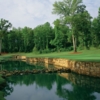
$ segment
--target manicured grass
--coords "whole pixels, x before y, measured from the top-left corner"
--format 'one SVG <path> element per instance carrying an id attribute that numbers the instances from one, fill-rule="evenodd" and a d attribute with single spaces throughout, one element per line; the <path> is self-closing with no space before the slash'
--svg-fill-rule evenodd
<path id="1" fill-rule="evenodd" d="M 5 60 L 11 57 L 12 57 L 13 54 L 3 54 L 5 55 L 0 55 L 0 60 Z"/>
<path id="2" fill-rule="evenodd" d="M 100 49 L 94 49 L 90 50 L 82 50 L 77 52 L 79 53 L 73 53 L 73 51 L 69 52 L 57 52 L 45 54 L 40 54 L 28 53 L 22 54 L 20 55 L 24 55 L 28 57 L 43 57 L 56 58 L 63 58 L 73 60 L 87 61 L 100 61 Z"/>
<path id="3" fill-rule="evenodd" d="M 77 52 L 79 53 L 73 53 L 73 51 L 69 52 L 56 52 L 44 54 L 32 53 L 34 52 L 30 53 L 17 53 L 9 54 L 2 56 L 4 55 L 0 56 L 0 60 L 9 58 L 10 57 L 13 55 L 21 55 L 29 57 L 41 57 L 56 58 L 63 58 L 73 60 L 88 61 L 99 61 L 100 63 L 100 49 L 93 49 L 93 48 L 89 50 L 81 50 Z"/>

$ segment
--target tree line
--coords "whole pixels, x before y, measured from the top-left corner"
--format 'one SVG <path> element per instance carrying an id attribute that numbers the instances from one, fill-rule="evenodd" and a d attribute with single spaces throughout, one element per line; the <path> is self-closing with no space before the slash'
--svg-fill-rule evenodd
<path id="1" fill-rule="evenodd" d="M 1 53 L 2 52 L 32 52 L 32 51 L 41 53 L 45 53 L 57 51 L 67 51 L 74 50 L 74 52 L 77 52 L 77 49 L 90 49 L 90 47 L 100 48 L 100 7 L 98 10 L 98 15 L 96 18 L 92 18 L 88 11 L 87 12 L 86 7 L 82 2 L 82 0 L 63 0 L 61 1 L 56 1 L 53 5 L 53 9 L 52 13 L 55 14 L 59 15 L 59 19 L 57 19 L 53 22 L 54 26 L 54 27 L 51 26 L 49 22 L 47 22 L 41 25 L 39 25 L 33 29 L 28 27 L 20 28 L 12 28 L 12 24 L 7 20 L 3 19 L 0 19 L 0 55 Z"/>

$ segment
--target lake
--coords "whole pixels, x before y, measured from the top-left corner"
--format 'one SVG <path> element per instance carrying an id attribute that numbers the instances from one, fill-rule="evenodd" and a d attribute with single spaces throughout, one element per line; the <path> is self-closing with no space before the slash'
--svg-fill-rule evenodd
<path id="1" fill-rule="evenodd" d="M 4 96 L 6 100 L 100 100 L 100 78 L 97 78 L 80 75 L 73 73 L 48 73 L 50 74 L 44 73 L 46 74 L 40 73 L 42 74 L 36 74 L 18 75 L 13 75 L 9 77 L 6 78 L 7 84 L 5 88 L 1 91 L 4 91 L 5 95 L 6 96 Z M 0 70 L 7 70 L 11 71 L 16 70 L 24 70 L 41 69 L 45 68 L 44 66 L 36 65 L 30 65 L 24 62 L 20 61 L 7 61 L 7 62 L 0 65 Z"/>

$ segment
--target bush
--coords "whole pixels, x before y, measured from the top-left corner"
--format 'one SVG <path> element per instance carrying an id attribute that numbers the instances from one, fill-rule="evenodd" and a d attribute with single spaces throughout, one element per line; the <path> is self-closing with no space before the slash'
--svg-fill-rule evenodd
<path id="1" fill-rule="evenodd" d="M 56 48 L 54 48 L 49 51 L 54 52 L 56 51 Z"/>
<path id="2" fill-rule="evenodd" d="M 72 51 L 73 50 L 73 46 L 71 46 L 67 48 L 67 51 Z"/>
<path id="3" fill-rule="evenodd" d="M 52 52 L 48 49 L 44 49 L 46 50 L 42 50 L 42 53 L 48 53 Z"/>

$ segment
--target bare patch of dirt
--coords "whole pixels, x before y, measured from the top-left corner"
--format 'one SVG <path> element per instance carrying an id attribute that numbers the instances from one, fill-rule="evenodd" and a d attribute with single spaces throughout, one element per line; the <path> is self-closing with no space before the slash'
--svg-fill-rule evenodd
<path id="1" fill-rule="evenodd" d="M 83 52 L 72 52 L 69 54 L 81 54 Z"/>
<path id="2" fill-rule="evenodd" d="M 1 55 L 5 55 L 9 53 L 3 52 L 2 51 Z"/>

